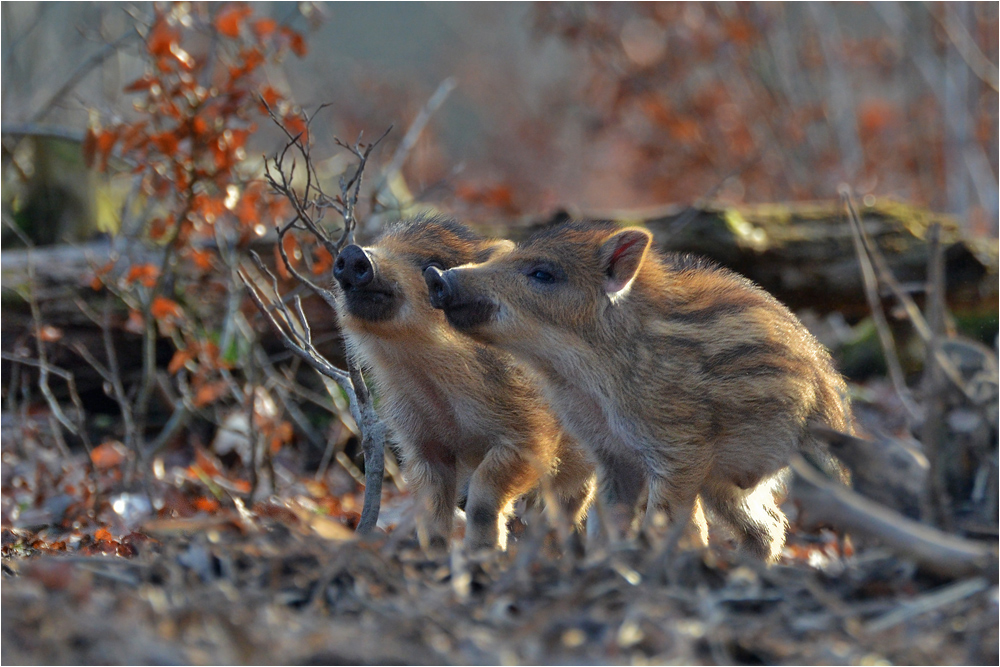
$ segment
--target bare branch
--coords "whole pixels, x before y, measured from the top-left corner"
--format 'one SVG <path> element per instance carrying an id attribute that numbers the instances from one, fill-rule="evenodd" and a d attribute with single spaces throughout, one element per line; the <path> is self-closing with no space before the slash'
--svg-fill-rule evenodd
<path id="1" fill-rule="evenodd" d="M 26 247 L 28 280 L 26 299 L 31 313 L 38 362 L 39 376 L 38 385 L 51 411 L 58 421 L 71 433 L 80 437 L 89 451 L 90 444 L 87 438 L 85 425 L 81 422 L 84 418 L 82 408 L 79 413 L 80 424 L 74 424 L 63 411 L 49 385 L 49 373 L 55 368 L 48 363 L 42 331 L 42 316 L 35 291 L 37 283 L 33 253 L 34 243 L 5 215 L 2 220 L 15 234 Z M 74 403 L 79 403 L 79 399 L 76 395 L 75 385 L 71 385 L 71 393 L 74 398 Z M 63 377 L 69 386 L 73 381 L 71 374 L 66 373 Z"/>
<path id="2" fill-rule="evenodd" d="M 137 33 L 132 30 L 128 30 L 112 42 L 107 44 L 80 64 L 63 84 L 39 108 L 31 117 L 29 122 L 36 123 L 44 118 L 61 98 L 72 89 L 91 71 L 114 53 L 128 41 L 135 37 Z"/>
<path id="3" fill-rule="evenodd" d="M 941 8 L 944 14 L 943 19 L 935 10 L 929 13 L 942 25 L 949 39 L 955 47 L 961 57 L 976 76 L 995 91 L 1000 90 L 1000 69 L 989 60 L 976 43 L 974 39 L 951 8 L 944 3 Z"/>
<path id="4" fill-rule="evenodd" d="M 366 145 L 361 143 L 361 134 L 352 146 L 334 137 L 336 144 L 350 151 L 359 162 L 350 178 L 340 177 L 340 196 L 333 199 L 324 193 L 311 158 L 308 136 L 304 141 L 301 133 L 293 134 L 262 99 L 273 122 L 279 126 L 287 138 L 286 144 L 269 162 L 265 156 L 265 178 L 275 194 L 283 195 L 293 207 L 295 215 L 291 222 L 277 228 L 279 255 L 291 275 L 321 297 L 335 311 L 336 301 L 332 292 L 314 283 L 295 269 L 285 251 L 283 241 L 286 234 L 301 224 L 314 235 L 335 261 L 341 249 L 353 241 L 356 225 L 356 208 L 367 164 L 372 152 L 391 130 L 391 125 L 377 140 Z M 259 256 L 251 253 L 254 263 L 261 274 L 270 277 L 274 302 L 266 304 L 258 283 L 252 281 L 244 268 L 238 273 L 253 301 L 279 334 L 288 349 L 338 386 L 347 396 L 351 414 L 361 433 L 366 466 L 364 507 L 357 531 L 364 534 L 374 529 L 378 519 L 385 462 L 385 429 L 375 412 L 360 369 L 348 358 L 348 372 L 335 367 L 320 355 L 311 341 L 311 334 L 299 297 L 294 299 L 295 313 L 290 312 L 280 295 L 276 278 L 263 264 Z M 343 221 L 339 240 L 333 241 L 318 223 L 327 208 L 336 209 Z M 293 186 L 295 159 L 286 173 L 285 164 L 292 149 L 305 161 L 306 183 L 301 193 Z M 304 115 L 305 124 L 309 127 L 321 107 L 312 116 Z M 318 212 L 315 219 L 310 211 Z"/>
<path id="5" fill-rule="evenodd" d="M 898 513 L 866 499 L 837 483 L 829 480 L 799 455 L 795 455 L 790 465 L 795 474 L 791 494 L 801 507 L 801 517 L 810 525 L 825 523 L 845 531 L 864 535 L 876 540 L 901 556 L 915 561 L 922 567 L 943 576 L 955 578 L 970 575 L 980 575 L 997 582 L 997 548 L 947 534 L 903 516 Z"/>
<path id="6" fill-rule="evenodd" d="M 332 365 L 321 356 L 312 345 L 311 341 L 297 331 L 286 309 L 281 308 L 283 317 L 286 321 L 284 327 L 273 314 L 275 307 L 266 305 L 249 276 L 242 269 L 238 274 L 249 295 L 262 314 L 268 319 L 274 329 L 278 333 L 286 347 L 321 374 L 333 380 L 346 391 L 353 394 L 353 388 L 350 383 L 350 378 L 348 374 Z"/>
<path id="7" fill-rule="evenodd" d="M 864 246 L 860 221 L 853 204 L 849 189 L 841 188 L 841 198 L 845 205 L 853 234 L 855 248 L 862 274 L 865 293 L 882 346 L 893 385 L 911 420 L 919 422 L 920 408 L 914 401 L 907 385 L 899 360 L 894 340 L 884 313 L 878 291 L 876 275 L 870 258 Z"/>
<path id="8" fill-rule="evenodd" d="M 345 182 L 342 178 L 340 183 L 344 225 L 341 237 L 337 243 L 338 252 L 346 245 L 353 242 L 356 225 L 356 207 L 363 178 L 368 159 L 375 147 L 389 134 L 393 126 L 390 125 L 380 137 L 365 147 L 360 143 L 361 135 L 353 146 L 349 146 L 338 139 L 334 138 L 335 143 L 351 151 L 359 161 L 354 174 Z"/>
<path id="9" fill-rule="evenodd" d="M 296 280 L 305 285 L 324 300 L 330 308 L 336 312 L 337 307 L 335 299 L 331 291 L 321 287 L 302 274 L 297 271 L 292 264 L 285 251 L 283 242 L 285 234 L 287 234 L 289 227 L 287 225 L 283 228 L 276 228 L 278 239 L 278 247 L 281 258 L 287 270 Z"/>
<path id="10" fill-rule="evenodd" d="M 861 240 L 868 257 L 873 265 L 878 283 L 887 286 L 904 310 L 924 344 L 933 350 L 934 357 L 946 376 L 969 400 L 976 402 L 957 368 L 952 361 L 939 347 L 931 345 L 933 334 L 927 321 L 914 300 L 896 278 L 881 251 L 862 225 L 850 194 L 847 190 L 847 208 L 853 230 L 860 233 Z"/>

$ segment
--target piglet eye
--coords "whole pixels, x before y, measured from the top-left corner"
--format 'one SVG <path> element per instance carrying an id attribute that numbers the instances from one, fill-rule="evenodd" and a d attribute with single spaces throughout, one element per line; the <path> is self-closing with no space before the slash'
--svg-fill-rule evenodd
<path id="1" fill-rule="evenodd" d="M 537 282 L 544 283 L 551 283 L 555 281 L 555 276 L 551 273 L 543 269 L 534 269 L 527 274 L 529 278 Z"/>

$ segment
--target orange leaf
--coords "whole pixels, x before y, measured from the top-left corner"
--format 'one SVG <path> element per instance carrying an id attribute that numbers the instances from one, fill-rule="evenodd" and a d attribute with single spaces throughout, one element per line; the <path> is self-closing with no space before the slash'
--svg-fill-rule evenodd
<path id="1" fill-rule="evenodd" d="M 121 149 L 122 153 L 128 153 L 145 144 L 149 140 L 145 132 L 146 121 L 142 121 L 127 127 L 122 134 L 121 141 Z"/>
<path id="2" fill-rule="evenodd" d="M 274 32 L 277 28 L 277 23 L 275 20 L 268 18 L 263 18 L 254 22 L 253 27 L 254 31 L 260 39 L 268 36 Z"/>
<path id="3" fill-rule="evenodd" d="M 105 528 L 99 528 L 94 535 L 95 540 L 99 542 L 114 542 L 112 534 Z"/>
<path id="4" fill-rule="evenodd" d="M 260 92 L 261 96 L 266 104 L 273 109 L 281 99 L 281 95 L 271 86 L 265 86 Z"/>
<path id="5" fill-rule="evenodd" d="M 289 38 L 291 50 L 299 57 L 302 58 L 307 54 L 307 47 L 304 39 L 301 34 L 287 27 L 282 29 L 282 32 Z"/>
<path id="6" fill-rule="evenodd" d="M 117 466 L 123 462 L 125 458 L 125 452 L 124 447 L 120 442 L 114 441 L 107 441 L 92 450 L 90 454 L 91 460 L 95 467 L 101 469 L 107 469 Z"/>
<path id="7" fill-rule="evenodd" d="M 200 447 L 196 447 L 195 452 L 195 464 L 205 473 L 210 476 L 220 476 L 221 473 L 218 466 L 211 456 Z"/>
<path id="8" fill-rule="evenodd" d="M 275 428 L 271 439 L 270 446 L 272 453 L 277 453 L 283 445 L 291 441 L 294 434 L 294 430 L 291 424 L 287 421 L 283 421 Z"/>
<path id="9" fill-rule="evenodd" d="M 312 273 L 315 275 L 323 275 L 331 270 L 333 263 L 333 258 L 330 252 L 324 247 L 320 246 L 315 249 L 313 254 L 314 258 L 314 263 L 312 269 Z"/>
<path id="10" fill-rule="evenodd" d="M 94 160 L 97 146 L 97 138 L 95 130 L 89 127 L 88 128 L 84 138 L 81 149 L 85 164 L 88 168 L 92 168 L 94 164 Z"/>
<path id="11" fill-rule="evenodd" d="M 194 354 L 190 348 L 183 350 L 177 350 L 168 365 L 168 373 L 174 374 L 184 367 L 186 363 L 194 358 Z"/>
<path id="12" fill-rule="evenodd" d="M 241 52 L 244 62 L 242 70 L 243 73 L 248 73 L 254 70 L 259 66 L 264 63 L 264 56 L 260 49 L 255 47 L 255 48 L 245 50 Z"/>
<path id="13" fill-rule="evenodd" d="M 163 57 L 170 54 L 171 45 L 177 42 L 179 38 L 178 32 L 171 29 L 164 17 L 159 17 L 147 37 L 147 48 L 152 55 Z"/>
<path id="14" fill-rule="evenodd" d="M 194 133 L 199 136 L 207 133 L 209 129 L 208 123 L 203 116 L 199 115 L 200 116 L 195 117 L 192 124 Z"/>
<path id="15" fill-rule="evenodd" d="M 179 305 L 175 302 L 165 297 L 156 297 L 152 302 L 150 311 L 155 319 L 160 320 L 169 317 L 182 318 L 182 311 Z"/>
<path id="16" fill-rule="evenodd" d="M 172 157 L 176 154 L 179 142 L 177 136 L 173 133 L 169 131 L 150 136 L 150 140 L 165 155 Z"/>
<path id="17" fill-rule="evenodd" d="M 215 382 L 202 385 L 197 391 L 193 400 L 194 406 L 200 408 L 215 402 L 228 390 L 228 385 L 223 379 Z"/>
<path id="18" fill-rule="evenodd" d="M 212 268 L 214 255 L 210 250 L 192 249 L 188 254 L 196 266 L 202 271 L 206 271 Z"/>
<path id="19" fill-rule="evenodd" d="M 124 92 L 137 92 L 150 89 L 156 83 L 156 80 L 147 74 L 140 78 L 126 85 L 123 89 Z"/>
<path id="20" fill-rule="evenodd" d="M 142 264 L 131 267 L 126 277 L 126 283 L 130 284 L 137 281 L 147 287 L 151 288 L 155 285 L 160 271 L 154 266 L 150 264 Z"/>
<path id="21" fill-rule="evenodd" d="M 289 133 L 293 135 L 301 134 L 302 143 L 307 143 L 306 125 L 305 121 L 298 115 L 290 114 L 284 118 L 284 124 Z"/>
<path id="22" fill-rule="evenodd" d="M 168 219 L 155 218 L 149 222 L 149 235 L 152 240 L 156 241 L 161 239 L 166 235 L 168 228 L 173 225 L 173 220 L 171 215 Z"/>
<path id="23" fill-rule="evenodd" d="M 867 100 L 860 105 L 858 116 L 858 124 L 863 135 L 870 136 L 882 131 L 897 121 L 898 115 L 894 106 L 886 100 L 881 99 Z"/>
<path id="24" fill-rule="evenodd" d="M 698 122 L 690 118 L 676 117 L 668 124 L 667 129 L 674 138 L 683 145 L 692 145 L 702 140 Z"/>
<path id="25" fill-rule="evenodd" d="M 97 152 L 105 158 L 109 155 L 113 147 L 117 137 L 117 133 L 112 130 L 105 130 L 96 136 L 96 144 Z"/>
<path id="26" fill-rule="evenodd" d="M 220 34 L 232 38 L 239 37 L 241 26 L 245 18 L 252 14 L 253 10 L 248 7 L 237 5 L 230 5 L 221 10 L 217 15 L 215 25 Z"/>
<path id="27" fill-rule="evenodd" d="M 293 267 L 298 264 L 298 260 L 301 256 L 298 241 L 295 236 L 289 233 L 284 236 L 282 240 L 282 247 L 286 256 L 288 257 Z"/>
<path id="28" fill-rule="evenodd" d="M 220 507 L 220 503 L 215 498 L 200 497 L 195 499 L 193 503 L 195 508 L 200 511 L 208 513 L 216 512 Z"/>

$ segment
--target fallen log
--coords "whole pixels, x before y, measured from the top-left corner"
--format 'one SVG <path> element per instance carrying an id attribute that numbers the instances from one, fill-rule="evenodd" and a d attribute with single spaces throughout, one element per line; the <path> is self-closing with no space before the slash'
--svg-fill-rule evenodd
<path id="1" fill-rule="evenodd" d="M 803 458 L 797 454 L 790 463 L 794 474 L 790 496 L 800 507 L 799 519 L 807 528 L 825 524 L 847 533 L 860 535 L 875 540 L 901 557 L 913 560 L 919 567 L 942 577 L 955 578 L 978 575 L 996 584 L 998 577 L 998 556 L 997 545 L 963 539 L 917 522 L 863 497 L 849 489 L 827 478 Z"/>

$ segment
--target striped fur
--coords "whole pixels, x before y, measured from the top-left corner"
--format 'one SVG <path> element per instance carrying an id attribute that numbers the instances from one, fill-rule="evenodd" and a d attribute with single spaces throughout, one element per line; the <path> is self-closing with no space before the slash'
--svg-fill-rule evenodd
<path id="1" fill-rule="evenodd" d="M 421 271 L 431 262 L 444 268 L 486 259 L 495 250 L 512 244 L 483 239 L 455 221 L 438 218 L 422 218 L 390 226 L 365 252 L 374 267 L 375 279 L 363 289 L 346 290 L 337 283 L 338 315 L 347 346 L 365 370 L 379 396 L 378 411 L 392 431 L 403 455 L 404 477 L 422 507 L 419 523 L 421 533 L 436 547 L 448 544 L 456 505 L 464 505 L 467 515 L 466 543 L 474 548 L 506 547 L 508 518 L 515 500 L 539 487 L 543 476 L 571 522 L 582 521 L 594 492 L 593 466 L 581 448 L 564 433 L 527 370 L 502 351 L 482 345 L 448 327 L 442 312 L 432 309 Z M 371 300 L 380 304 L 377 317 L 372 317 Z"/>
<path id="2" fill-rule="evenodd" d="M 602 497 L 612 508 L 620 531 L 627 528 L 644 493 L 650 506 L 674 519 L 691 511 L 702 540 L 708 535 L 699 509 L 702 503 L 734 531 L 744 550 L 771 563 L 779 557 L 788 523 L 773 499 L 792 453 L 805 450 L 830 462 L 831 470 L 839 470 L 808 431 L 807 423 L 814 419 L 840 431 L 851 431 L 851 418 L 846 386 L 827 352 L 786 307 L 744 277 L 703 260 L 681 256 L 663 256 L 650 249 L 651 237 L 645 230 L 600 224 L 567 224 L 543 232 L 516 247 L 501 249 L 484 262 L 442 273 L 454 294 L 446 312 L 451 322 L 476 339 L 505 350 L 534 369 L 543 378 L 546 392 L 566 428 L 586 446 L 598 462 Z M 469 317 L 468 303 L 476 303 L 481 318 Z M 450 307 L 466 317 L 452 317 Z"/>

